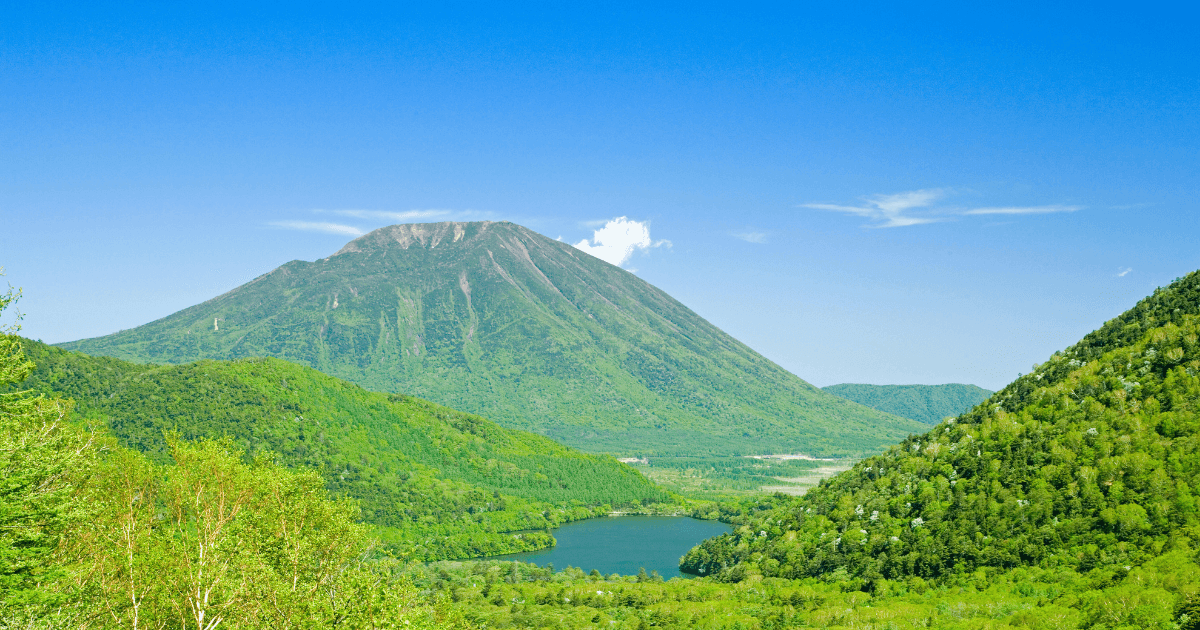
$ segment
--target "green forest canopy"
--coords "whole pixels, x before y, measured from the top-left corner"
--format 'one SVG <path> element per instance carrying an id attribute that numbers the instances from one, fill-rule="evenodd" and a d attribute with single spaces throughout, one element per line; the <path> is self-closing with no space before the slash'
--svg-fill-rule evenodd
<path id="1" fill-rule="evenodd" d="M 207 361 L 175 366 L 154 366 L 80 354 L 25 340 L 26 350 L 37 367 L 19 387 L 75 401 L 77 422 L 105 427 L 122 444 L 161 464 L 171 461 L 165 431 L 187 440 L 228 436 L 251 455 L 270 451 L 284 466 L 319 470 L 331 494 L 358 499 L 364 521 L 400 555 L 421 559 L 476 557 L 532 549 L 554 544 L 545 529 L 621 507 L 642 506 L 676 500 L 629 467 L 608 456 L 582 454 L 538 435 L 500 427 L 482 418 L 409 397 L 374 393 L 309 368 L 274 359 Z"/>
<path id="2" fill-rule="evenodd" d="M 162 440 L 160 450 L 146 449 L 156 462 L 65 422 L 69 401 L 11 388 L 0 394 L 0 464 L 5 482 L 0 497 L 0 620 L 9 626 L 59 628 L 106 627 L 394 627 L 731 628 L 772 630 L 797 627 L 1050 627 L 1195 629 L 1200 626 L 1200 570 L 1196 553 L 1197 434 L 1200 274 L 1193 274 L 1152 296 L 971 411 L 858 466 L 800 499 L 780 495 L 712 505 L 700 512 L 736 522 L 736 534 L 711 540 L 691 551 L 682 564 L 715 577 L 661 582 L 650 576 L 602 576 L 494 562 L 397 563 L 372 553 L 351 498 L 328 499 L 321 474 L 280 467 L 267 449 L 244 455 L 232 439 Z M 0 384 L 24 381 L 29 370 L 16 337 L 0 335 Z M 476 527 L 465 519 L 444 524 L 448 532 Z M 70 369 L 61 369 L 47 381 L 72 380 Z M 81 390 L 106 391 L 87 379 Z M 269 380 L 282 372 L 252 372 Z"/>
<path id="3" fill-rule="evenodd" d="M 167 439 L 172 466 L 163 466 L 70 422 L 71 402 L 17 387 L 33 371 L 14 324 L 0 328 L 0 471 L 0 627 L 49 629 L 116 628 L 190 628 L 214 630 L 219 626 L 244 628 L 349 627 L 467 628 L 461 616 L 419 600 L 410 582 L 395 571 L 394 561 L 366 559 L 371 547 L 352 500 L 330 501 L 316 472 L 282 470 L 265 454 L 248 461 L 228 438 L 188 443 Z M 20 293 L 10 290 L 0 295 L 0 316 L 13 304 Z"/>
<path id="4" fill-rule="evenodd" d="M 1199 271 L 1176 281 L 1020 378 L 971 411 L 897 445 L 884 454 L 868 458 L 800 498 L 744 516 L 736 533 L 709 540 L 689 552 L 680 565 L 687 570 L 736 582 L 753 575 L 788 577 L 843 575 L 866 584 L 909 576 L 938 578 L 982 569 L 1001 570 L 1022 566 L 1065 567 L 1078 571 L 1138 565 L 1172 549 L 1189 549 L 1200 537 L 1200 355 L 1200 275 Z"/>

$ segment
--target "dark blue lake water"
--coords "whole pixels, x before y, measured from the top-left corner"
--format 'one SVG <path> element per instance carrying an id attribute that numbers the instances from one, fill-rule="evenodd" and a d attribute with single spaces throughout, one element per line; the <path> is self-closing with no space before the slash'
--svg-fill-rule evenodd
<path id="1" fill-rule="evenodd" d="M 657 570 L 664 579 L 681 576 L 678 567 L 679 559 L 691 548 L 707 538 L 729 532 L 731 527 L 720 522 L 698 520 L 685 517 L 624 516 L 592 519 L 570 523 L 552 532 L 559 543 L 551 549 L 487 558 L 498 560 L 516 560 L 544 566 L 551 562 L 557 571 L 573 565 L 587 572 L 595 569 L 606 575 L 613 573 L 628 575 L 636 574 L 643 566 L 648 572 Z"/>

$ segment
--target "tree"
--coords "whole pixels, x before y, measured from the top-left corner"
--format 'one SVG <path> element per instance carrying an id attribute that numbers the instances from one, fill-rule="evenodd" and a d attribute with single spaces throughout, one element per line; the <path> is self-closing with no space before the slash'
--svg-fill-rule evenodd
<path id="1" fill-rule="evenodd" d="M 275 464 L 275 455 L 264 452 L 251 459 L 228 437 L 190 442 L 166 435 L 172 465 L 163 465 L 68 423 L 72 401 L 48 398 L 19 388 L 33 369 L 17 336 L 19 317 L 0 331 L 0 627 L 182 628 L 186 629 L 352 627 L 450 628 L 470 625 L 446 605 L 426 606 L 396 562 L 373 554 L 354 501 L 330 499 L 320 474 L 310 470 L 292 471 Z M 21 292 L 10 289 L 0 296 L 0 316 L 16 301 Z"/>
<path id="2" fill-rule="evenodd" d="M 421 604 L 417 592 L 398 574 L 401 567 L 385 558 L 374 557 L 364 526 L 357 522 L 358 507 L 348 500 L 330 500 L 319 475 L 311 471 L 291 471 L 275 465 L 269 453 L 250 459 L 227 438 L 187 442 L 171 437 L 169 441 L 174 466 L 159 466 L 130 451 L 117 449 L 98 466 L 88 492 L 97 517 L 72 532 L 70 550 L 63 555 L 75 559 L 78 592 L 89 594 L 96 616 L 106 627 L 141 628 L 173 627 L 202 630 L 230 627 L 283 629 L 342 625 L 350 628 L 452 626 L 444 614 Z"/>
<path id="3" fill-rule="evenodd" d="M 69 401 L 51 399 L 18 389 L 0 395 L 0 608 L 9 610 L 51 603 L 59 591 L 52 586 L 64 575 L 52 560 L 66 528 L 84 516 L 84 506 L 76 491 L 75 480 L 89 468 L 94 459 L 93 443 L 89 434 L 65 423 L 71 408 Z M 20 338 L 15 335 L 19 328 L 19 313 L 12 324 L 0 325 L 0 387 L 10 388 L 23 382 L 35 366 L 25 357 Z M 21 291 L 10 288 L 0 298 L 0 317 L 18 300 Z"/>

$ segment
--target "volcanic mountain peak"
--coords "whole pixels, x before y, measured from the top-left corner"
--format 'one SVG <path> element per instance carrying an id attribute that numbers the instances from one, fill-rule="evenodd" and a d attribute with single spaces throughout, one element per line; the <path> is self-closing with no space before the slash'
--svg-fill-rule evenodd
<path id="1" fill-rule="evenodd" d="M 411 394 L 492 419 L 505 426 L 533 430 L 586 450 L 630 454 L 722 455 L 802 452 L 821 455 L 854 455 L 875 451 L 922 428 L 921 424 L 867 408 L 818 390 L 745 346 L 641 278 L 564 243 L 508 222 L 443 223 L 388 226 L 354 240 L 333 256 L 316 262 L 294 261 L 233 291 L 150 324 L 104 337 L 63 344 L 70 349 L 140 361 L 178 363 L 204 358 L 276 357 L 302 363 L 374 390 Z"/>

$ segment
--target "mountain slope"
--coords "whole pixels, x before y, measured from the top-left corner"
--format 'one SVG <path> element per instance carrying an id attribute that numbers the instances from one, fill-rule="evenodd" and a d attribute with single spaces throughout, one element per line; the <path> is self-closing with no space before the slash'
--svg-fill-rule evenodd
<path id="1" fill-rule="evenodd" d="M 824 391 L 875 409 L 928 424 L 935 424 L 946 417 L 955 416 L 968 410 L 989 397 L 993 392 L 974 385 L 958 384 L 930 385 L 875 385 L 846 383 L 824 387 Z"/>
<path id="2" fill-rule="evenodd" d="M 374 393 L 309 368 L 274 359 L 200 362 L 175 366 L 146 365 L 78 354 L 26 340 L 22 343 L 37 369 L 18 388 L 74 399 L 80 422 L 104 426 L 123 445 L 142 452 L 157 463 L 171 463 L 164 432 L 171 431 L 188 440 L 229 436 L 251 453 L 273 451 L 283 465 L 318 469 L 332 494 L 358 499 L 366 522 L 400 553 L 419 559 L 456 558 L 512 552 L 553 544 L 548 534 L 512 534 L 528 530 L 540 530 L 610 510 L 612 506 L 634 506 L 673 499 L 634 470 L 609 457 L 582 454 L 543 437 L 498 426 L 481 418 L 406 396 Z"/>
<path id="3" fill-rule="evenodd" d="M 149 324 L 104 337 L 62 344 L 69 349 L 138 361 L 178 363 L 205 358 L 272 356 L 308 365 L 374 390 L 407 393 L 487 417 L 505 426 L 532 430 L 586 450 L 627 454 L 685 455 L 802 452 L 823 455 L 868 454 L 923 428 L 917 423 L 860 406 L 812 387 L 716 328 L 669 296 L 630 273 L 569 246 L 508 222 L 395 225 L 360 237 L 329 258 L 313 262 L 293 261 L 228 293 Z"/>
<path id="4" fill-rule="evenodd" d="M 744 517 L 738 533 L 710 540 L 692 550 L 682 561 L 687 570 L 737 580 L 756 573 L 786 577 L 829 575 L 840 571 L 871 583 L 905 576 L 936 577 L 1033 565 L 1099 572 L 1097 580 L 1118 579 L 1128 570 L 1172 549 L 1187 553 L 1200 534 L 1200 348 L 1200 272 L 1195 272 L 1160 290 L 963 415 L 859 464 L 797 500 Z"/>

